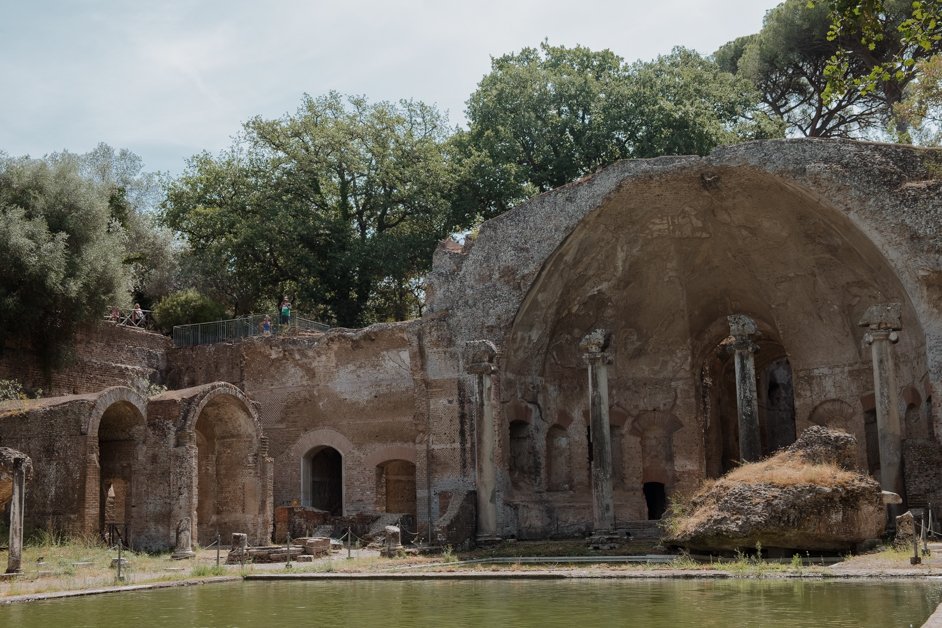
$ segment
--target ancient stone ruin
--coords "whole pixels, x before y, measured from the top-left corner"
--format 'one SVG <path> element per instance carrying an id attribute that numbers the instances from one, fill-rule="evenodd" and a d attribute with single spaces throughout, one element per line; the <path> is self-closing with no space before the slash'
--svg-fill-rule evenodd
<path id="1" fill-rule="evenodd" d="M 764 461 L 739 467 L 699 491 L 684 509 L 673 516 L 667 542 L 693 551 L 708 552 L 771 550 L 790 556 L 796 551 L 849 551 L 883 534 L 887 515 L 879 482 L 855 470 L 857 440 L 847 433 L 813 425 L 802 433 L 797 441 Z"/>
<path id="2" fill-rule="evenodd" d="M 672 496 L 788 446 L 811 425 L 839 429 L 855 436 L 854 466 L 903 498 L 900 509 L 942 503 L 939 437 L 942 432 L 942 151 L 835 140 L 763 141 L 718 149 L 710 156 L 626 161 L 531 200 L 482 225 L 476 239 L 440 245 L 429 277 L 426 310 L 422 319 L 352 330 L 243 339 L 210 345 L 171 347 L 168 340 L 140 330 L 93 329 L 79 342 L 77 363 L 44 381 L 27 354 L 6 352 L 0 373 L 60 397 L 0 404 L 0 442 L 32 457 L 36 476 L 26 497 L 26 524 L 80 532 L 120 533 L 142 548 L 176 548 L 180 523 L 188 520 L 193 544 L 246 532 L 252 545 L 268 543 L 276 511 L 283 508 L 307 538 L 374 523 L 400 527 L 404 543 L 416 538 L 455 545 L 499 538 L 546 538 L 657 524 Z M 171 390 L 151 399 L 137 394 L 142 379 L 165 384 Z"/>

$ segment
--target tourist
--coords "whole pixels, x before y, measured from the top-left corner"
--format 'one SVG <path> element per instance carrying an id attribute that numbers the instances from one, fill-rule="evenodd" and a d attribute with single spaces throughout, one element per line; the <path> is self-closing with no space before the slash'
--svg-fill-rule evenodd
<path id="1" fill-rule="evenodd" d="M 144 317 L 145 315 L 139 303 L 135 303 L 132 313 L 131 317 L 131 321 L 134 326 L 142 326 L 144 321 Z"/>
<path id="2" fill-rule="evenodd" d="M 263 320 L 260 324 L 261 331 L 264 336 L 271 336 L 271 319 L 269 315 L 265 315 Z"/>
<path id="3" fill-rule="evenodd" d="M 286 295 L 282 300 L 280 307 L 280 321 L 282 325 L 286 325 L 290 323 L 291 305 Z"/>

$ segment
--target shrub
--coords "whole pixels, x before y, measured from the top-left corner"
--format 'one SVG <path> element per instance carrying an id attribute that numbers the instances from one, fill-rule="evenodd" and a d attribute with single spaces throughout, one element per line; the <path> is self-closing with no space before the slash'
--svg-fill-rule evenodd
<path id="1" fill-rule="evenodd" d="M 169 333 L 174 326 L 220 320 L 225 317 L 225 308 L 220 304 L 192 289 L 172 293 L 158 303 L 153 312 L 155 321 L 162 331 Z"/>

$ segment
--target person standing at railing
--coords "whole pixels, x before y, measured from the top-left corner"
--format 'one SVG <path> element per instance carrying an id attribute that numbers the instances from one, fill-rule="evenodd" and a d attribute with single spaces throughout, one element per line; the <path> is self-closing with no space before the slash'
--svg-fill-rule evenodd
<path id="1" fill-rule="evenodd" d="M 264 318 L 260 324 L 261 331 L 264 336 L 271 336 L 271 319 L 269 315 L 265 315 Z"/>
<path id="2" fill-rule="evenodd" d="M 280 307 L 280 321 L 282 325 L 288 325 L 290 321 L 291 308 L 291 304 L 286 295 L 282 300 Z"/>
<path id="3" fill-rule="evenodd" d="M 139 303 L 135 303 L 134 308 L 132 312 L 131 319 L 133 326 L 142 326 L 144 321 L 144 313 Z"/>

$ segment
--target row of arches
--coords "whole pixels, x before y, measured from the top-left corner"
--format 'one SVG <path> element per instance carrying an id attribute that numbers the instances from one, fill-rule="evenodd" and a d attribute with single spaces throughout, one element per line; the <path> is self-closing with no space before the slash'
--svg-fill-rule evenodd
<path id="1" fill-rule="evenodd" d="M 223 539 L 234 532 L 249 532 L 253 539 L 266 537 L 271 503 L 271 482 L 267 453 L 254 407 L 241 391 L 229 384 L 215 384 L 147 399 L 124 387 L 109 388 L 99 396 L 84 427 L 86 443 L 82 531 L 140 547 L 164 548 L 175 543 L 182 526 L 189 531 L 188 537 L 202 544 L 210 544 L 218 533 Z"/>

